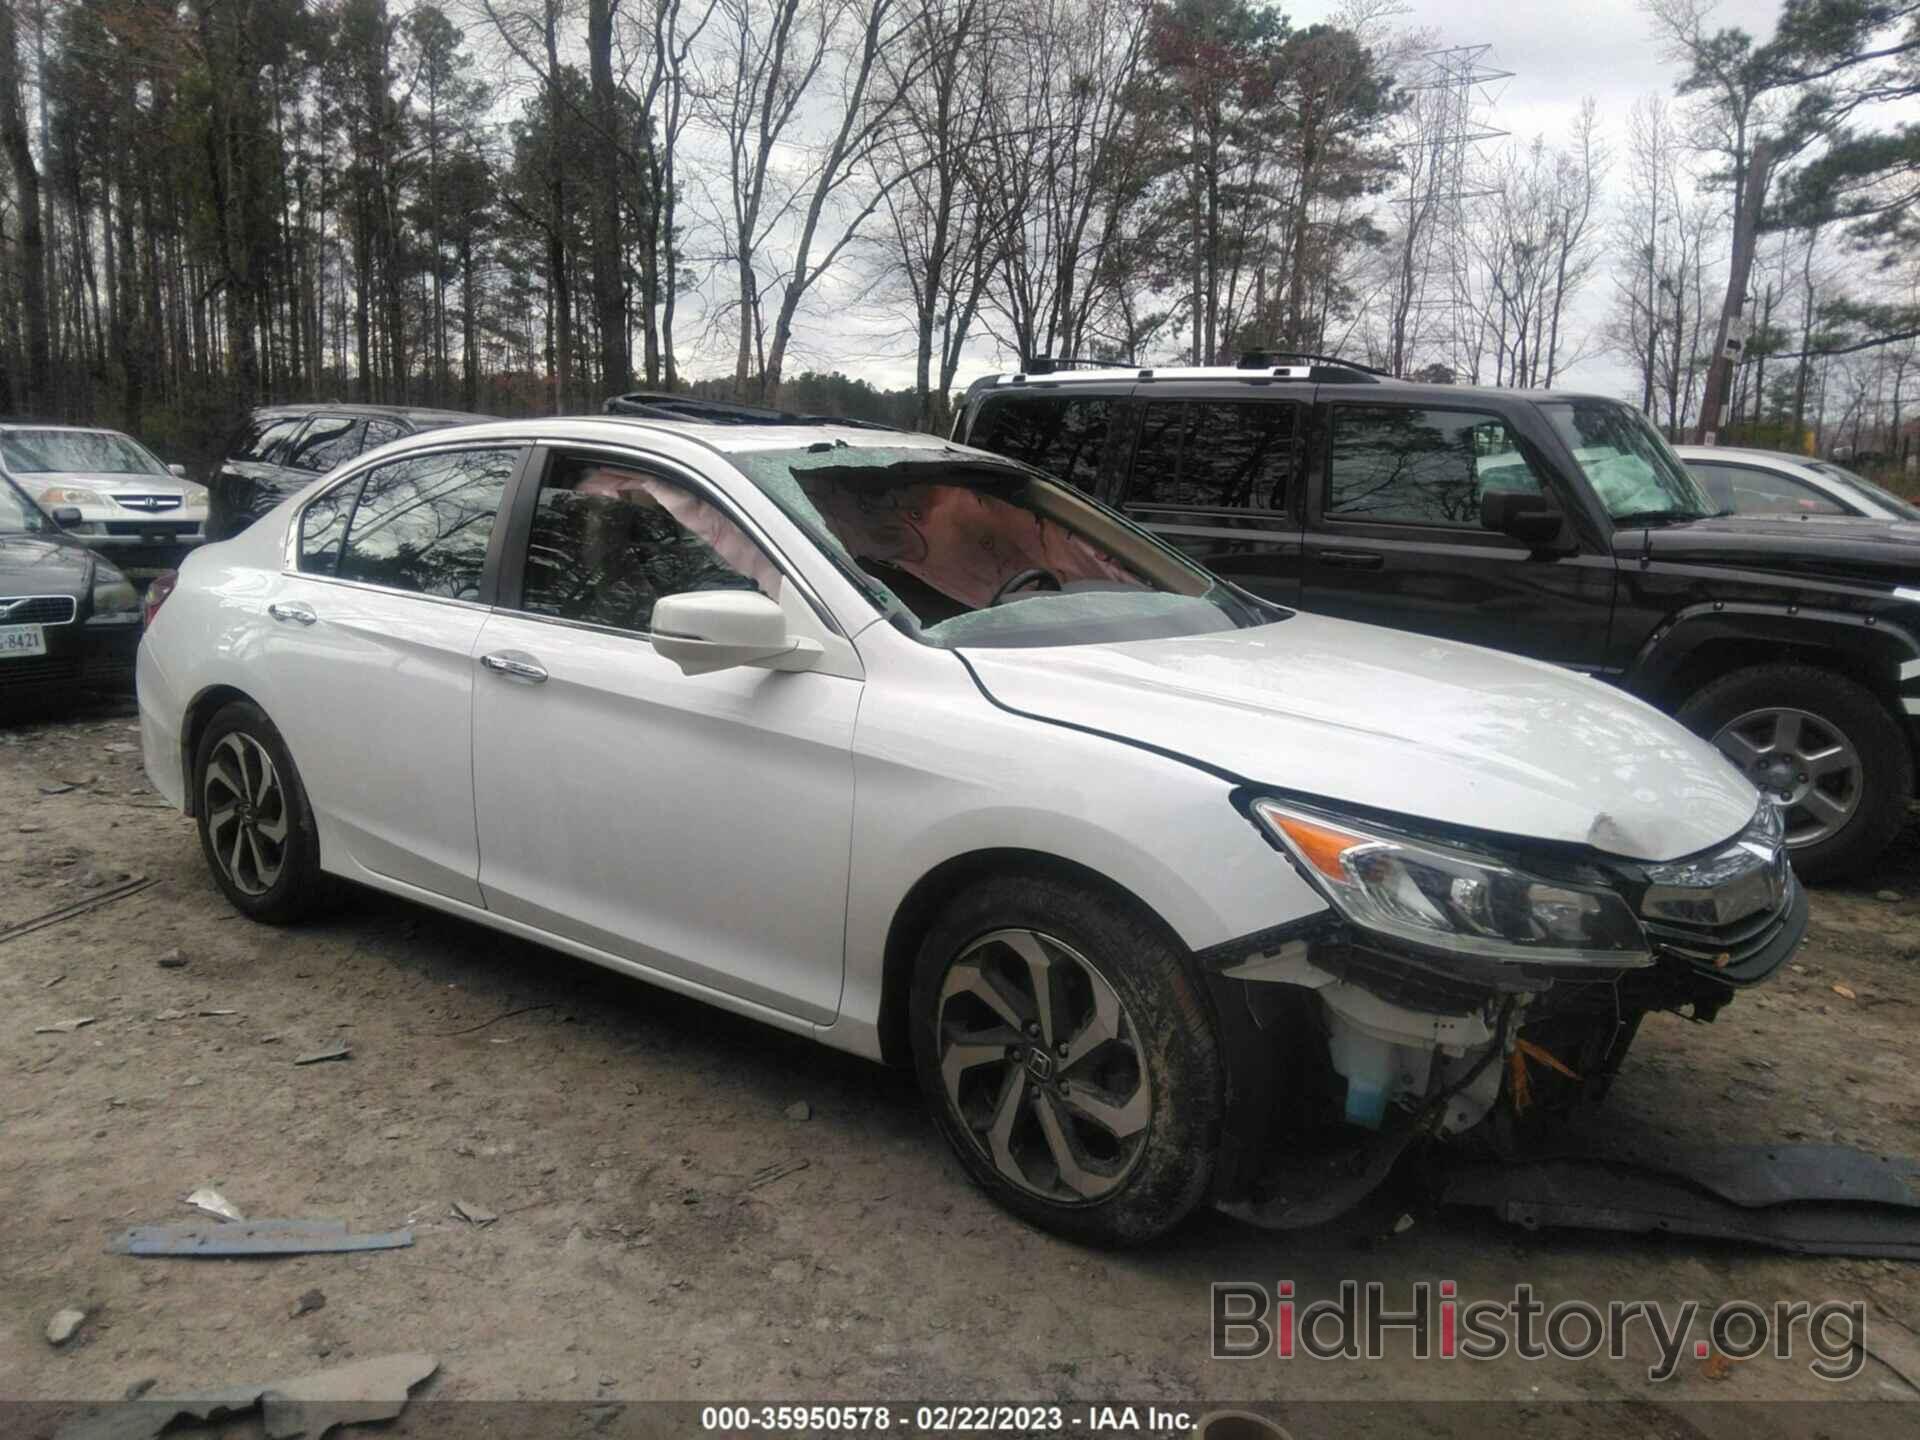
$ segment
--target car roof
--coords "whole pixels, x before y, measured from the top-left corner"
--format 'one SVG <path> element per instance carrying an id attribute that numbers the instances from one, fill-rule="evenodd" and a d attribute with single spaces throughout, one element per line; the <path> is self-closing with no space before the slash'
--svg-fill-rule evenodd
<path id="1" fill-rule="evenodd" d="M 811 445 L 826 444 L 849 448 L 923 449 L 932 452 L 948 451 L 1002 462 L 1001 458 L 934 434 L 874 428 L 856 421 L 749 425 L 611 415 L 592 415 L 485 421 L 462 427 L 457 438 L 460 445 L 494 439 L 620 443 L 651 433 L 678 437 L 724 456 L 770 450 L 803 449 Z M 454 437 L 439 432 L 391 442 L 393 453 L 449 443 Z"/>
<path id="2" fill-rule="evenodd" d="M 1786 452 L 1771 451 L 1757 448 L 1693 445 L 1675 445 L 1675 452 L 1684 459 L 1703 461 L 1718 459 L 1764 464 L 1802 471 L 1811 471 L 1810 458 Z"/>
<path id="3" fill-rule="evenodd" d="M 424 422 L 473 421 L 495 418 L 477 413 L 427 407 L 384 405 L 366 403 L 325 401 L 321 402 L 289 402 L 257 407 L 252 413 L 255 418 L 281 417 L 292 418 L 322 413 L 343 415 L 392 417 Z"/>
<path id="4" fill-rule="evenodd" d="M 20 419 L 0 419 L 0 433 L 20 431 L 76 433 L 112 435 L 132 439 L 124 432 L 106 427 L 76 425 L 57 422 L 43 422 Z"/>

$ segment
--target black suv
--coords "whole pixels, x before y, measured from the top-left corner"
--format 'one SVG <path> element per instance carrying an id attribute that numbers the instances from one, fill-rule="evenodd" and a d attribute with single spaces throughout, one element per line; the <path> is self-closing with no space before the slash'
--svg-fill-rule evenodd
<path id="1" fill-rule="evenodd" d="M 1596 396 L 1407 383 L 1342 362 L 1271 363 L 1266 357 L 1234 368 L 1065 370 L 987 377 L 970 386 L 955 423 L 954 438 L 1025 461 L 1082 487 L 1239 586 L 1289 606 L 1518 652 L 1608 679 L 1678 716 L 1783 806 L 1797 870 L 1809 878 L 1831 877 L 1871 862 L 1902 827 L 1913 791 L 1920 690 L 1920 523 L 1722 516 L 1652 426 L 1631 405 Z"/>
<path id="2" fill-rule="evenodd" d="M 228 445 L 227 456 L 211 480 L 206 534 L 209 540 L 223 540 L 239 533 L 286 497 L 329 470 L 371 448 L 422 431 L 473 423 L 490 417 L 445 410 L 353 404 L 284 404 L 256 409 Z"/>

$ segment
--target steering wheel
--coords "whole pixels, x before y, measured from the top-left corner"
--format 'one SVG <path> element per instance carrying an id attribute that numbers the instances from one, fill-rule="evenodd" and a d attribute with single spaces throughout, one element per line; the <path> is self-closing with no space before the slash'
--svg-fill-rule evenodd
<path id="1" fill-rule="evenodd" d="M 1029 567 L 1010 576 L 997 587 L 989 602 L 989 607 L 999 605 L 1011 594 L 1031 584 L 1039 584 L 1040 588 L 1057 592 L 1064 588 L 1058 576 L 1042 567 Z"/>

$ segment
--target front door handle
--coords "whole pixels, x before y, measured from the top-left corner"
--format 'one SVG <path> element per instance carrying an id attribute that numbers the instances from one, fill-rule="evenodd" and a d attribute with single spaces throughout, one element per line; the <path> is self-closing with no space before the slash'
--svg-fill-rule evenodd
<path id="1" fill-rule="evenodd" d="M 303 626 L 310 626 L 316 622 L 317 616 L 310 606 L 302 602 L 275 602 L 268 604 L 268 613 L 276 620 L 285 623 L 294 623 Z"/>
<path id="2" fill-rule="evenodd" d="M 518 652 L 495 652 L 482 655 L 479 660 L 483 667 L 496 674 L 507 678 L 533 683 L 544 682 L 548 677 L 548 671 L 530 657 Z"/>
<path id="3" fill-rule="evenodd" d="M 1382 568 L 1384 561 L 1383 555 L 1377 552 L 1334 550 L 1329 549 L 1316 551 L 1316 558 L 1327 567 L 1360 570 L 1374 570 Z"/>

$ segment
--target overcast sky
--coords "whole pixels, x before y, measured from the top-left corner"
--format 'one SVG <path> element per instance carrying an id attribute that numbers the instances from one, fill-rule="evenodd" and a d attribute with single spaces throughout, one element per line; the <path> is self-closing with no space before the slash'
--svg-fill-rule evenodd
<path id="1" fill-rule="evenodd" d="M 1410 30 L 1435 32 L 1441 46 L 1489 43 L 1488 65 L 1514 74 L 1488 87 L 1493 125 L 1524 141 L 1543 134 L 1550 144 L 1562 143 L 1569 134 L 1584 96 L 1596 97 L 1611 149 L 1623 150 L 1625 119 L 1635 100 L 1646 94 L 1672 95 L 1678 69 L 1667 61 L 1637 0 L 1412 0 L 1401 23 Z M 875 352 L 894 348 L 877 337 L 859 343 L 843 331 L 836 342 L 817 316 L 801 327 L 807 364 L 835 365 L 886 388 L 912 384 L 911 360 Z M 1772 33 L 1780 0 L 1722 0 L 1712 19 L 1720 25 L 1742 27 L 1762 39 Z M 1617 394 L 1633 387 L 1625 368 L 1609 356 L 1595 356 L 1565 376 L 1567 384 Z M 1595 275 L 1577 304 L 1583 321 L 1596 325 L 1607 312 L 1613 289 L 1605 269 Z M 977 374 L 1010 367 L 1016 357 L 996 354 L 991 342 L 978 343 L 957 379 L 962 386 Z M 1297 27 L 1335 16 L 1339 0 L 1300 0 L 1280 7 Z M 1610 195 L 1621 187 L 1619 163 L 1606 186 Z"/>

